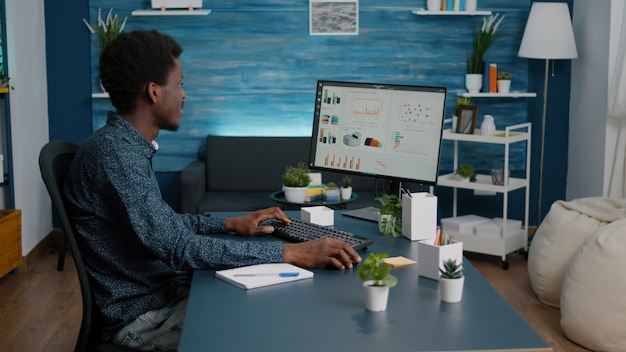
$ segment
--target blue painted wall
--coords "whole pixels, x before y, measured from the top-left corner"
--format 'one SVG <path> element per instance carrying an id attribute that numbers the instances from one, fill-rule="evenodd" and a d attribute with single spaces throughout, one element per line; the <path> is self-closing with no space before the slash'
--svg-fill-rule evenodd
<path id="1" fill-rule="evenodd" d="M 154 161 L 166 189 L 178 189 L 177 177 L 178 171 L 195 159 L 197 149 L 206 134 L 231 135 L 308 135 L 311 125 L 314 86 L 317 79 L 338 79 L 407 84 L 442 85 L 449 88 L 447 115 L 451 116 L 456 92 L 464 89 L 465 58 L 469 51 L 471 29 L 481 17 L 459 16 L 414 16 L 409 10 L 426 5 L 424 1 L 360 1 L 359 34 L 350 36 L 309 36 L 308 1 L 269 0 L 260 2 L 242 1 L 204 1 L 213 12 L 207 16 L 161 17 L 130 17 L 131 10 L 149 7 L 149 1 L 91 0 L 87 9 L 83 1 L 69 0 L 76 4 L 57 11 L 46 5 L 49 77 L 60 76 L 72 83 L 64 90 L 50 88 L 50 135 L 53 139 L 61 136 L 80 141 L 103 123 L 106 110 L 111 109 L 107 99 L 90 99 L 89 94 L 100 90 L 97 77 L 97 46 L 95 36 L 89 36 L 82 23 L 82 17 L 95 21 L 98 8 L 113 8 L 116 13 L 129 16 L 126 30 L 156 28 L 175 37 L 184 46 L 182 61 L 188 97 L 181 129 L 174 133 L 163 132 L 158 139 L 162 147 Z M 478 7 L 507 15 L 501 27 L 501 40 L 489 50 L 487 58 L 515 75 L 513 89 L 536 91 L 539 98 L 523 99 L 475 99 L 479 109 L 479 125 L 484 114 L 495 115 L 497 127 L 527 121 L 533 122 L 533 140 L 531 194 L 531 222 L 536 195 L 543 73 L 542 61 L 517 58 L 517 52 L 530 5 L 529 1 L 482 0 Z M 548 106 L 550 116 L 547 137 L 543 206 L 544 214 L 553 200 L 564 198 L 565 191 L 567 130 L 569 74 L 560 74 L 550 85 L 550 95 L 558 97 Z M 492 151 L 480 146 L 466 146 L 463 151 L 466 158 L 482 155 L 474 160 L 479 168 L 489 169 Z M 451 146 L 446 143 L 443 148 L 442 169 L 449 169 L 451 164 Z M 524 160 L 520 152 L 514 151 L 514 171 L 523 172 Z M 498 203 L 497 197 L 475 197 L 468 204 Z M 556 63 L 557 71 L 569 72 L 569 61 Z M 167 199 L 176 205 L 178 195 L 175 190 Z M 84 68 L 87 59 L 90 73 Z M 66 67 L 66 71 L 49 68 Z"/>

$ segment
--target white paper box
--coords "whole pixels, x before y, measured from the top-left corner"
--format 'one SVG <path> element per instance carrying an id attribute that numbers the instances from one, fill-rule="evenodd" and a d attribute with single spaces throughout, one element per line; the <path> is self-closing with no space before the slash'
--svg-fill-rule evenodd
<path id="1" fill-rule="evenodd" d="M 402 200 L 402 235 L 412 241 L 418 240 L 435 239 L 437 228 L 437 197 L 427 192 L 418 192 L 416 193 L 411 193 L 411 197 L 403 193 Z"/>
<path id="2" fill-rule="evenodd" d="M 502 232 L 503 218 L 495 218 L 488 221 L 480 223 L 475 226 L 475 233 L 477 236 L 498 238 L 502 238 Z M 505 232 L 508 237 L 521 231 L 522 224 L 521 220 L 507 219 Z"/>
<path id="3" fill-rule="evenodd" d="M 476 225 L 486 222 L 491 220 L 488 218 L 472 214 L 459 216 L 441 219 L 441 226 L 443 232 L 455 232 L 467 234 L 473 234 L 476 232 L 474 230 Z"/>
<path id="4" fill-rule="evenodd" d="M 151 0 L 151 5 L 153 9 L 168 8 L 191 8 L 189 7 L 198 8 L 202 8 L 203 0 Z"/>
<path id="5" fill-rule="evenodd" d="M 450 259 L 456 260 L 457 263 L 462 263 L 463 257 L 463 243 L 461 242 L 454 241 L 450 244 L 442 246 L 436 246 L 433 244 L 434 240 L 424 240 L 418 242 L 418 271 L 419 275 L 438 281 L 440 274 L 439 268 L 443 268 L 443 261 Z"/>
<path id="6" fill-rule="evenodd" d="M 315 206 L 313 207 L 305 207 L 301 208 L 301 219 L 305 221 L 323 226 L 334 226 L 334 210 L 325 206 Z"/>

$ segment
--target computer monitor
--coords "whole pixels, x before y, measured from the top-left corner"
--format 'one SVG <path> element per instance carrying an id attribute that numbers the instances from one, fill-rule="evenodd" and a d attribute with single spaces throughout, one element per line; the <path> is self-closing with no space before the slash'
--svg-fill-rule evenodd
<path id="1" fill-rule="evenodd" d="M 392 181 L 397 184 L 404 181 L 428 185 L 436 185 L 438 176 L 445 105 L 447 89 L 443 87 L 328 81 L 319 80 L 317 84 L 309 163 L 309 168 L 355 174 L 367 175 Z"/>

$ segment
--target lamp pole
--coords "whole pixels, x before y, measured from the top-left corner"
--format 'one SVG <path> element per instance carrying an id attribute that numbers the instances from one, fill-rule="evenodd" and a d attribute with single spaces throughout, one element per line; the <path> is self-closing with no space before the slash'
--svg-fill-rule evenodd
<path id="1" fill-rule="evenodd" d="M 545 63 L 544 84 L 543 97 L 543 108 L 542 119 L 541 142 L 540 153 L 539 176 L 538 192 L 537 211 L 537 227 L 540 225 L 541 219 L 542 186 L 543 180 L 544 150 L 545 144 L 546 116 L 547 116 L 547 105 L 548 83 L 549 59 L 545 58 Z"/>

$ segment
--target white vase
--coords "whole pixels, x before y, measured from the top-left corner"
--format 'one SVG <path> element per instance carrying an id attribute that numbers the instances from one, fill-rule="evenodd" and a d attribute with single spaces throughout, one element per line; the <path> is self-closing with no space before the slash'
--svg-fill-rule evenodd
<path id="1" fill-rule="evenodd" d="M 430 11 L 440 11 L 442 6 L 442 0 L 427 0 L 427 10 Z"/>
<path id="2" fill-rule="evenodd" d="M 481 135 L 486 136 L 491 136 L 495 133 L 496 129 L 493 116 L 491 115 L 484 115 L 483 121 L 481 125 Z"/>
<path id="3" fill-rule="evenodd" d="M 466 74 L 465 81 L 466 85 L 466 89 L 471 93 L 479 93 L 482 87 L 483 79 L 483 75 L 481 74 Z"/>
<path id="4" fill-rule="evenodd" d="M 352 191 L 352 187 L 341 187 L 340 189 L 341 195 L 341 199 L 343 200 L 347 200 L 351 199 Z"/>
<path id="5" fill-rule="evenodd" d="M 309 187 L 291 187 L 283 186 L 283 188 L 285 199 L 288 203 L 292 203 L 301 204 L 305 202 L 306 196 L 306 192 L 308 188 Z"/>
<path id="6" fill-rule="evenodd" d="M 373 286 L 374 280 L 369 280 L 364 282 L 363 283 L 364 290 L 365 296 L 365 308 L 370 311 L 375 312 L 385 311 L 387 306 L 389 291 L 389 286 Z"/>
<path id="7" fill-rule="evenodd" d="M 464 277 L 457 279 L 446 279 L 440 277 L 439 280 L 440 296 L 441 300 L 445 302 L 452 303 L 460 302 L 462 298 L 463 289 L 464 281 Z"/>
<path id="8" fill-rule="evenodd" d="M 476 11 L 477 7 L 477 0 L 465 0 L 465 11 Z"/>
<path id="9" fill-rule="evenodd" d="M 510 91 L 511 80 L 497 80 L 498 93 L 509 93 Z"/>

